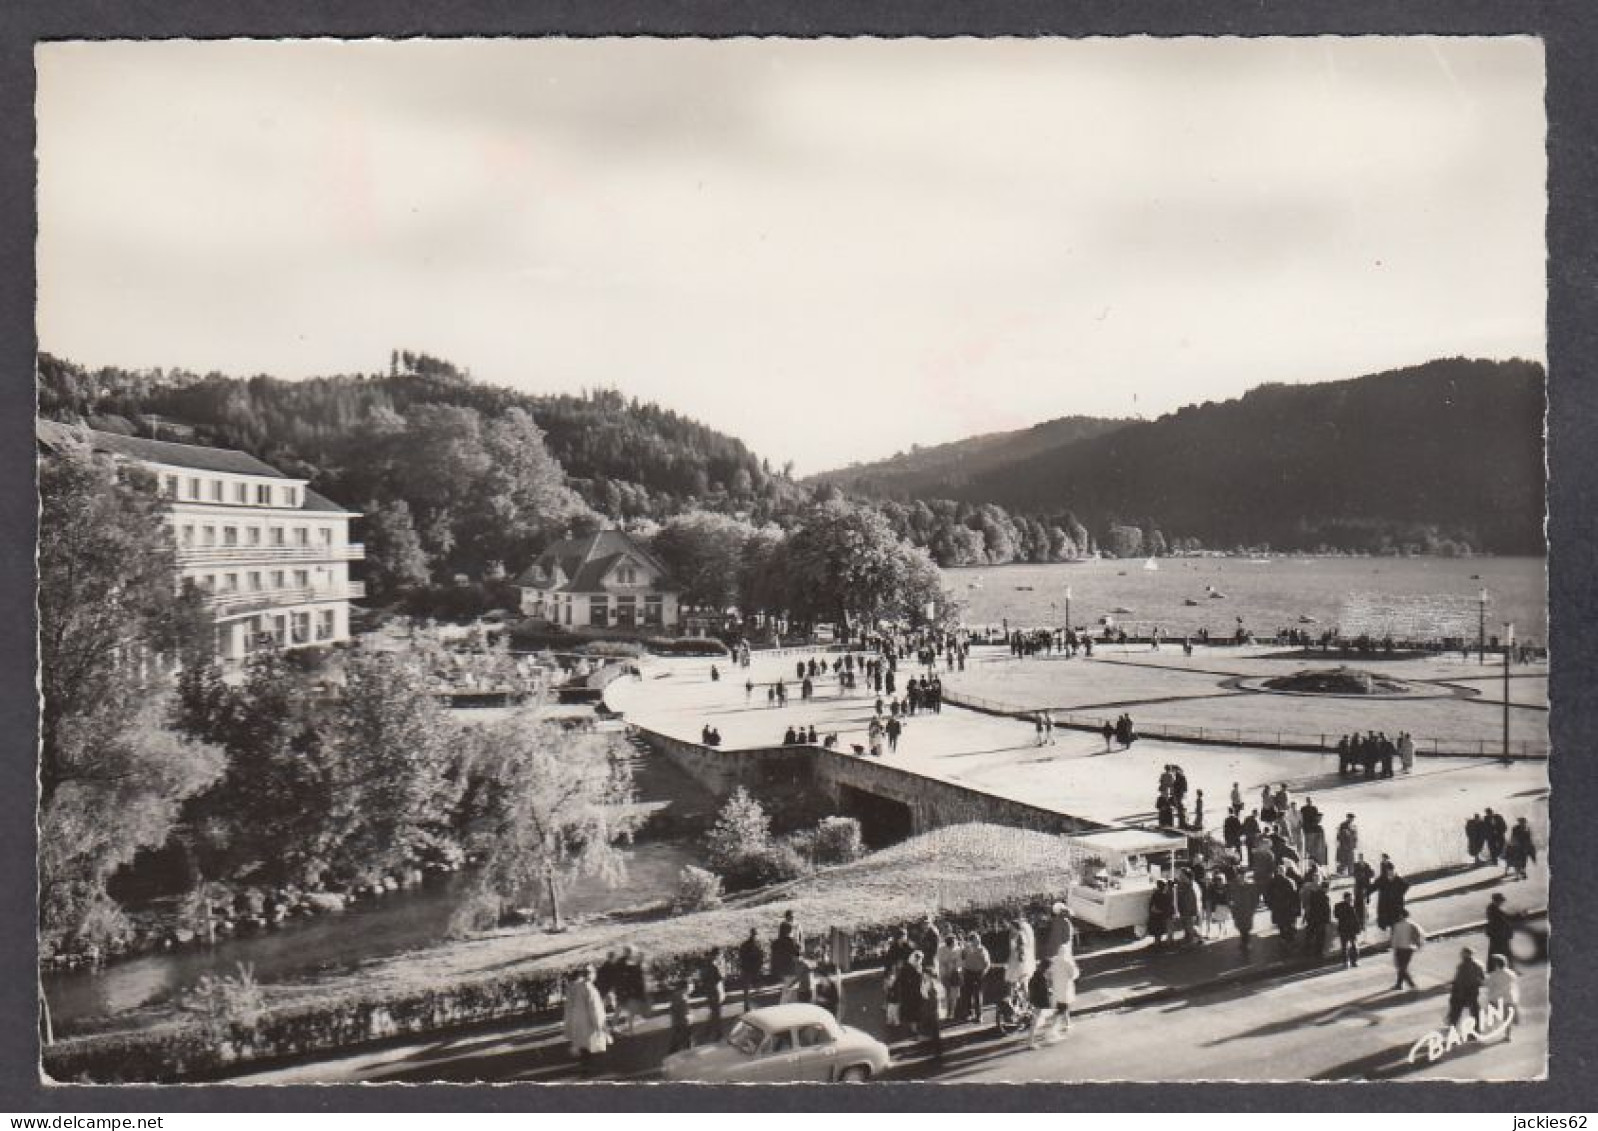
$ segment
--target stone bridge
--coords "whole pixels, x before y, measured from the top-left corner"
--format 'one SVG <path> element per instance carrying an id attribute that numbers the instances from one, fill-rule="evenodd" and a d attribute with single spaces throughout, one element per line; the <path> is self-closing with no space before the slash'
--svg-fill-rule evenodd
<path id="1" fill-rule="evenodd" d="M 1104 824 L 914 772 L 872 758 L 809 745 L 736 749 L 718 748 L 690 742 L 634 725 L 638 737 L 719 798 L 743 786 L 770 807 L 824 805 L 828 811 L 860 818 L 867 842 L 880 845 L 949 825 L 977 822 L 1014 826 L 1054 833 L 1077 833 L 1107 828 Z"/>

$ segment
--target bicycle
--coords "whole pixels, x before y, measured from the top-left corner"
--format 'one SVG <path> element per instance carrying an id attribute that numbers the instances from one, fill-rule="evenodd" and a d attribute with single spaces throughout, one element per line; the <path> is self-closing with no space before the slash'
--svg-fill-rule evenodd
<path id="1" fill-rule="evenodd" d="M 1007 995 L 997 1003 L 995 1011 L 995 1027 L 1000 1036 L 1009 1036 L 1030 1028 L 1035 1016 L 1035 1008 L 1031 1002 L 1024 981 L 1009 984 Z"/>

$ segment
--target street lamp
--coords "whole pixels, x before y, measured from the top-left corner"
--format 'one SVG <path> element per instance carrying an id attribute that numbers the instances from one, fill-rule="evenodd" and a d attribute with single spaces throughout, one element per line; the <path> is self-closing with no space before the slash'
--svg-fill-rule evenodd
<path id="1" fill-rule="evenodd" d="M 1479 607 L 1480 611 L 1479 630 L 1479 661 L 1480 665 L 1485 665 L 1485 613 L 1488 600 L 1488 592 L 1484 586 L 1479 590 Z"/>
<path id="2" fill-rule="evenodd" d="M 1506 765 L 1510 760 L 1510 667 L 1513 644 L 1514 625 L 1505 621 L 1504 626 L 1503 705 L 1503 746 L 1502 755 Z"/>
<path id="3" fill-rule="evenodd" d="M 1072 593 L 1071 586 L 1068 584 L 1065 588 L 1064 595 L 1066 606 L 1066 628 L 1069 633 L 1072 627 L 1070 608 Z"/>

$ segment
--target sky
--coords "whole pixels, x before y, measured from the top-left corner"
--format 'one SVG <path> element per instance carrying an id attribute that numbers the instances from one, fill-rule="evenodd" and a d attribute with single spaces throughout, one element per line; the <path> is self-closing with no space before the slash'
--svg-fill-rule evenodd
<path id="1" fill-rule="evenodd" d="M 446 357 L 485 381 L 537 392 L 613 387 L 698 418 L 801 474 L 1065 415 L 1156 416 L 1186 404 L 1233 397 L 1260 383 L 1334 380 L 1444 356 L 1544 359 L 1546 162 L 1542 45 L 1532 38 L 1361 39 L 268 41 L 55 43 L 38 45 L 39 346 L 87 366 L 171 367 L 287 377 L 384 370 L 394 347 Z"/>

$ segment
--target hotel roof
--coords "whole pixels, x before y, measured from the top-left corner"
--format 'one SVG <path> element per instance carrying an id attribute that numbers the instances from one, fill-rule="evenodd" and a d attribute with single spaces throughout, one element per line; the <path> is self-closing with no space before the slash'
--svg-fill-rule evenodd
<path id="1" fill-rule="evenodd" d="M 240 451 L 134 437 L 71 426 L 48 420 L 38 420 L 37 434 L 41 443 L 54 447 L 73 442 L 85 443 L 96 451 L 152 463 L 204 471 L 286 479 L 290 478 L 259 459 Z"/>

